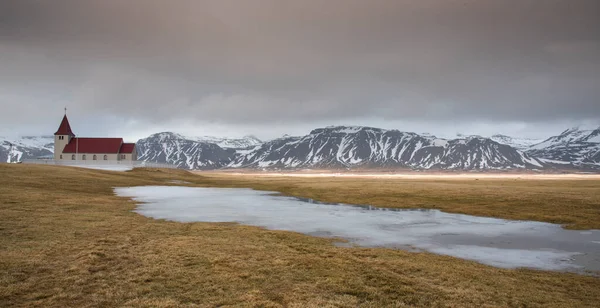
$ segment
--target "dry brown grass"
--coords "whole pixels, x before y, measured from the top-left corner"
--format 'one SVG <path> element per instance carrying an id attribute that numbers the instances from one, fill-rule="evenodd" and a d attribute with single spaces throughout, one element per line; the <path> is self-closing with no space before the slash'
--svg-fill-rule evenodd
<path id="1" fill-rule="evenodd" d="M 453 258 L 424 253 L 412 253 L 389 249 L 342 248 L 331 245 L 331 241 L 290 232 L 273 231 L 227 223 L 178 223 L 149 219 L 131 212 L 136 206 L 132 201 L 114 196 L 112 186 L 168 185 L 171 180 L 188 181 L 190 185 L 249 186 L 327 200 L 333 198 L 358 198 L 356 203 L 380 203 L 404 200 L 415 206 L 432 202 L 419 194 L 428 191 L 426 184 L 407 184 L 397 193 L 394 187 L 359 182 L 343 188 L 336 180 L 326 183 L 297 182 L 290 180 L 267 182 L 263 180 L 199 176 L 181 171 L 139 170 L 123 173 L 50 166 L 0 165 L 0 306 L 64 307 L 69 306 L 136 306 L 157 307 L 190 306 L 212 307 L 217 306 L 311 307 L 452 306 L 490 307 L 495 306 L 517 306 L 594 307 L 600 300 L 600 278 L 580 275 L 529 270 L 505 270 Z M 389 190 L 390 197 L 372 202 L 366 185 L 381 186 L 382 191 Z M 451 202 L 459 203 L 460 194 L 451 192 L 456 189 L 469 191 L 469 183 L 446 184 Z M 494 188 L 477 182 L 475 193 L 494 192 Z M 529 196 L 536 196 L 553 188 L 545 188 Z M 587 199 L 574 193 L 575 200 Z M 440 194 L 439 201 L 449 200 Z M 494 200 L 484 195 L 483 200 Z"/>
<path id="2" fill-rule="evenodd" d="M 328 202 L 338 202 L 394 208 L 417 208 L 438 209 L 448 212 L 509 219 L 541 221 L 560 224 L 570 229 L 600 229 L 600 180 L 594 176 L 589 179 L 582 177 L 567 180 L 551 178 L 547 179 L 515 178 L 495 178 L 482 176 L 478 178 L 468 178 L 440 176 L 421 179 L 417 177 L 407 179 L 397 178 L 325 177 L 279 177 L 238 174 L 198 172 L 216 182 L 235 186 L 252 187 L 257 189 L 278 191 L 288 195 L 306 197 Z"/>

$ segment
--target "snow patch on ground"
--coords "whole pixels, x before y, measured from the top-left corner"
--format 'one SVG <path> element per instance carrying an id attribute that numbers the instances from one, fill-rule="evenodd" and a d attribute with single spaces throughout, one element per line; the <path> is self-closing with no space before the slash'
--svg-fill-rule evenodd
<path id="1" fill-rule="evenodd" d="M 572 163 L 568 161 L 561 161 L 548 159 L 544 158 L 540 158 L 540 160 L 546 163 L 560 164 L 567 165 Z"/>
<path id="2" fill-rule="evenodd" d="M 525 157 L 527 156 L 522 156 L 524 161 L 528 163 L 541 168 L 544 167 L 536 160 L 531 158 Z"/>

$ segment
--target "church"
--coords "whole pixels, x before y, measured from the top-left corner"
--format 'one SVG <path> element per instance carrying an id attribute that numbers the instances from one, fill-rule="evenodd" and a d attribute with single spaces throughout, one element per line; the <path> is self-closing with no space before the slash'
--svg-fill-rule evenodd
<path id="1" fill-rule="evenodd" d="M 66 114 L 66 112 L 58 129 L 54 135 L 54 160 L 59 161 L 137 161 L 137 155 L 136 148 L 134 143 L 124 143 L 122 138 L 86 138 L 76 137 L 71 128 Z"/>

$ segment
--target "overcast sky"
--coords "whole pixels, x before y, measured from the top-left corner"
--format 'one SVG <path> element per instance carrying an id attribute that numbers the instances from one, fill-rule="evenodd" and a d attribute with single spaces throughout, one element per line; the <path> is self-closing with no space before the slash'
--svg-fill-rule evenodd
<path id="1" fill-rule="evenodd" d="M 464 133 L 487 135 L 498 133 L 536 137 L 553 135 L 573 125 L 600 125 L 600 0 L 258 0 L 236 1 L 166 0 L 0 0 L 0 135 L 53 134 L 66 106 L 75 133 L 81 136 L 123 136 L 131 141 L 155 132 L 169 130 L 191 135 L 243 136 L 250 133 L 262 138 L 303 134 L 317 127 L 342 124 L 371 126 L 445 135 Z"/>

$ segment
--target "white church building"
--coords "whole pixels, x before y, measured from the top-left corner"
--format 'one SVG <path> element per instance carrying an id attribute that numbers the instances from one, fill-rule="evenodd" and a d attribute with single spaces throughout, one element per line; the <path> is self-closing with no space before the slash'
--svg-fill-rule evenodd
<path id="1" fill-rule="evenodd" d="M 76 137 L 71 128 L 66 114 L 65 114 L 59 127 L 54 136 L 54 161 L 84 161 L 88 160 L 93 161 L 137 161 L 137 155 L 135 143 L 124 143 L 122 138 L 90 138 Z"/>

